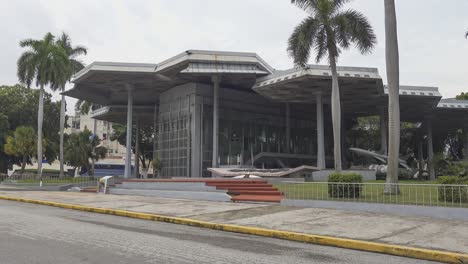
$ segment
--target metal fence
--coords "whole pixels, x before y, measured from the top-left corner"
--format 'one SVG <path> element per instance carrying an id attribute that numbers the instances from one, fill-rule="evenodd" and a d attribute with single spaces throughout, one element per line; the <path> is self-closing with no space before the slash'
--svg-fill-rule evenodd
<path id="1" fill-rule="evenodd" d="M 100 177 L 69 177 L 71 176 L 60 177 L 56 175 L 49 175 L 45 174 L 41 175 L 33 174 L 14 174 L 10 176 L 6 174 L 0 174 L 0 184 L 5 185 L 23 187 L 70 187 L 74 186 L 82 188 L 89 187 L 95 187 L 97 184 L 97 182 Z"/>
<path id="2" fill-rule="evenodd" d="M 394 193 L 384 193 L 386 183 L 339 183 L 317 182 L 282 182 L 274 186 L 284 193 L 284 199 L 305 200 L 317 200 L 358 202 L 390 204 L 429 206 L 458 207 L 468 208 L 468 185 L 417 184 L 391 184 L 386 188 L 399 189 L 398 194 Z"/>

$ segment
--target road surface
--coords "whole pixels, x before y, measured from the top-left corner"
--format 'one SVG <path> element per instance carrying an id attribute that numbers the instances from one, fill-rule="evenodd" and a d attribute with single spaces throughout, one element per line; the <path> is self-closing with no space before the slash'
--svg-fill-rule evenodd
<path id="1" fill-rule="evenodd" d="M 0 263 L 17 264 L 43 264 L 47 263 L 74 264 L 88 263 L 105 264 L 130 263 L 174 263 L 178 264 L 193 263 L 259 263 L 278 264 L 289 263 L 293 264 L 308 263 L 434 263 L 386 255 L 313 245 L 276 239 L 231 233 L 193 227 L 83 212 L 45 206 L 0 200 Z"/>

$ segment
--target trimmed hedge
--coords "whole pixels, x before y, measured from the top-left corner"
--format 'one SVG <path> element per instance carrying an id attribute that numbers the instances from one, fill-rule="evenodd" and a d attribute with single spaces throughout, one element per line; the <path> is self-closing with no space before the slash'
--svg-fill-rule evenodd
<path id="1" fill-rule="evenodd" d="M 360 195 L 362 187 L 361 182 L 362 184 L 362 177 L 360 174 L 352 173 L 334 173 L 329 175 L 328 180 L 328 193 L 330 197 L 337 198 L 358 198 Z"/>
<path id="2" fill-rule="evenodd" d="M 466 185 L 464 186 L 439 186 L 438 197 L 439 201 L 443 202 L 464 203 L 468 203 L 468 177 L 450 176 L 440 176 L 437 180 L 438 183 L 444 185 Z"/>

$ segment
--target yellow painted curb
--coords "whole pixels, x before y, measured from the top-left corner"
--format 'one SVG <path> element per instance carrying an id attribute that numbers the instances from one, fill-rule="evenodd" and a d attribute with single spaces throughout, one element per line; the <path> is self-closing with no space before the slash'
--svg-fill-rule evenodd
<path id="1" fill-rule="evenodd" d="M 425 249 L 371 242 L 359 240 L 348 239 L 301 233 L 242 226 L 226 224 L 220 224 L 195 220 L 186 218 L 174 217 L 128 211 L 104 208 L 85 206 L 47 201 L 5 196 L 0 196 L 0 199 L 37 204 L 45 205 L 83 211 L 121 216 L 139 219 L 164 222 L 198 227 L 231 232 L 261 236 L 315 244 L 329 246 L 379 253 L 426 260 L 450 263 L 468 263 L 468 254 Z"/>

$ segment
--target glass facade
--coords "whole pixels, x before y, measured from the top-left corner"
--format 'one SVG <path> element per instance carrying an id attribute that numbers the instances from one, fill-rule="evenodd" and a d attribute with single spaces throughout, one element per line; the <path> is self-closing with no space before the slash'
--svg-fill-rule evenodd
<path id="1" fill-rule="evenodd" d="M 290 124 L 290 139 L 287 143 L 286 131 L 285 104 L 267 101 L 258 95 L 250 92 L 243 92 L 230 89 L 221 89 L 220 97 L 219 122 L 219 145 L 218 162 L 221 167 L 240 167 L 277 168 L 307 164 L 312 165 L 316 162 L 312 156 L 316 154 L 316 135 L 314 114 L 309 121 L 308 116 L 297 113 L 291 113 Z M 213 128 L 212 86 L 194 84 L 194 88 L 178 89 L 173 92 L 169 92 L 170 96 L 164 96 L 160 98 L 159 123 L 159 155 L 162 165 L 161 175 L 168 177 L 211 177 L 211 173 L 206 170 L 212 166 Z M 289 144 L 290 151 L 286 153 L 286 144 Z M 199 163 L 196 167 L 193 163 Z"/>
<path id="2" fill-rule="evenodd" d="M 178 176 L 185 177 L 189 176 L 189 163 L 190 143 L 189 132 L 190 122 L 189 97 L 185 96 L 179 96 L 172 100 L 163 102 L 160 105 L 159 120 L 159 156 L 162 165 L 161 172 L 162 176 Z"/>

